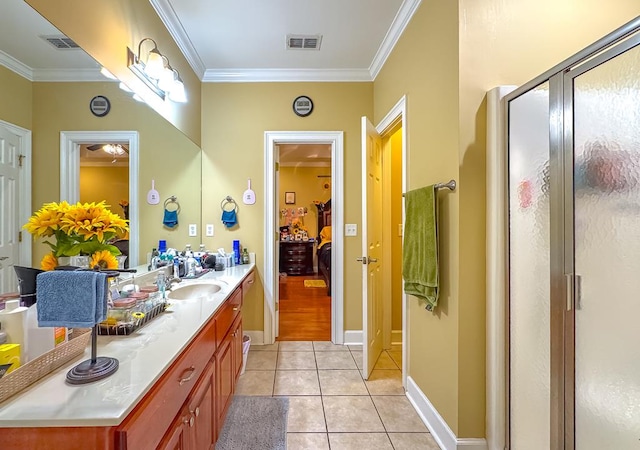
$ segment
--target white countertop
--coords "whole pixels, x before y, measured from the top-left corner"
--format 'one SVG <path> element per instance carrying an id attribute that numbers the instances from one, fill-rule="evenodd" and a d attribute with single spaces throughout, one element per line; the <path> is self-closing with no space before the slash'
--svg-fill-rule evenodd
<path id="1" fill-rule="evenodd" d="M 254 264 L 236 266 L 219 272 L 212 271 L 194 280 L 185 280 L 180 285 L 216 280 L 221 282 L 222 289 L 211 297 L 185 300 L 169 300 L 171 307 L 129 336 L 98 336 L 97 356 L 107 356 L 119 359 L 119 370 L 107 378 L 84 385 L 70 385 L 65 382 L 67 372 L 76 365 L 91 357 L 91 347 L 89 343 L 83 356 L 49 374 L 27 389 L 0 404 L 0 427 L 46 427 L 95 426 L 114 426 L 120 424 L 185 348 L 228 296 L 242 281 L 253 268 Z"/>

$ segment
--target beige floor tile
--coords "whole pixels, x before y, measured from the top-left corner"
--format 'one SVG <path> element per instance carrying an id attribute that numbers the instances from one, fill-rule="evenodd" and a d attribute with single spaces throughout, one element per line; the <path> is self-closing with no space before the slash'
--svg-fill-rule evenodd
<path id="1" fill-rule="evenodd" d="M 320 391 L 317 372 L 316 370 L 278 370 L 276 373 L 275 380 L 274 395 L 320 395 Z"/>
<path id="2" fill-rule="evenodd" d="M 357 370 L 319 370 L 318 372 L 322 395 L 367 395 L 369 394 L 359 371 Z"/>
<path id="3" fill-rule="evenodd" d="M 329 433 L 329 438 L 331 450 L 361 450 L 365 449 L 386 450 L 393 450 L 393 447 L 386 433 Z"/>
<path id="4" fill-rule="evenodd" d="M 350 352 L 344 352 L 334 351 L 324 352 L 316 351 L 315 355 L 318 369 L 358 369 Z"/>
<path id="5" fill-rule="evenodd" d="M 368 390 L 371 395 L 404 395 L 405 393 L 402 383 L 402 375 L 400 370 L 396 369 L 374 369 L 372 372 L 368 380 L 364 381 Z"/>
<path id="6" fill-rule="evenodd" d="M 440 448 L 430 433 L 389 433 L 389 437 L 393 445 L 395 450 L 413 450 L 417 449 L 426 450 L 440 450 Z"/>
<path id="7" fill-rule="evenodd" d="M 258 351 L 254 352 L 250 352 L 247 356 L 246 370 L 276 370 L 276 360 L 278 356 L 278 353 L 273 351 Z"/>
<path id="8" fill-rule="evenodd" d="M 362 345 L 349 345 L 346 347 L 348 347 L 350 351 L 360 351 L 360 353 L 363 349 Z"/>
<path id="9" fill-rule="evenodd" d="M 287 450 L 329 450 L 329 446 L 326 433 L 289 433 L 287 435 Z"/>
<path id="10" fill-rule="evenodd" d="M 378 359 L 375 364 L 374 369 L 401 369 L 401 367 L 398 367 L 386 351 L 383 351 L 380 355 Z"/>
<path id="11" fill-rule="evenodd" d="M 269 396 L 273 395 L 275 371 L 246 371 L 239 379 L 235 394 L 240 395 L 250 395 Z"/>
<path id="12" fill-rule="evenodd" d="M 352 351 L 351 353 L 354 360 L 358 369 L 362 369 L 363 352 L 361 351 Z"/>
<path id="13" fill-rule="evenodd" d="M 385 427 L 388 432 L 428 432 L 428 430 L 409 401 L 405 396 L 372 396 L 373 401 Z"/>
<path id="14" fill-rule="evenodd" d="M 313 351 L 313 345 L 311 341 L 279 341 L 279 352 L 298 351 L 309 351 L 309 352 Z"/>
<path id="15" fill-rule="evenodd" d="M 371 399 L 369 396 L 324 396 L 322 397 L 327 425 L 328 432 L 384 432 L 385 430 Z"/>
<path id="16" fill-rule="evenodd" d="M 288 415 L 287 432 L 323 433 L 327 433 L 321 396 L 295 396 L 289 398 L 289 406 Z"/>
<path id="17" fill-rule="evenodd" d="M 262 345 L 256 345 L 252 343 L 250 347 L 250 352 L 255 351 L 278 351 L 279 347 L 279 342 L 276 342 L 272 344 Z"/>
<path id="18" fill-rule="evenodd" d="M 349 351 L 348 347 L 344 345 L 340 345 L 334 344 L 329 341 L 314 341 L 313 346 L 315 351 Z"/>
<path id="19" fill-rule="evenodd" d="M 292 351 L 288 351 L 284 352 L 278 352 L 277 370 L 293 370 L 316 369 L 316 362 L 314 352 Z"/>

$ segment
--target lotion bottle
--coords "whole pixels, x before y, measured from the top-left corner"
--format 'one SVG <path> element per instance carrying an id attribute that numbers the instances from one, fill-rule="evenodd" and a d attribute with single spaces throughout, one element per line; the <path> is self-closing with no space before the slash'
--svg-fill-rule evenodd
<path id="1" fill-rule="evenodd" d="M 0 322 L 4 331 L 7 335 L 7 342 L 13 344 L 20 344 L 20 359 L 23 364 L 26 361 L 28 352 L 26 331 L 27 325 L 26 319 L 28 308 L 20 305 L 20 301 L 17 299 L 5 301 L 5 309 L 0 312 Z"/>

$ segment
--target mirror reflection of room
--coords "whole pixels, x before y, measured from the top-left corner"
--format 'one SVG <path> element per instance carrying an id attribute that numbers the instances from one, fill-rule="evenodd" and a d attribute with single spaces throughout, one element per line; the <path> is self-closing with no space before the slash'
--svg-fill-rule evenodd
<path id="1" fill-rule="evenodd" d="M 278 340 L 329 340 L 331 331 L 331 288 L 330 281 L 331 235 L 331 145 L 305 144 L 287 144 L 280 146 L 280 157 L 278 209 L 280 235 L 279 250 L 279 279 L 280 323 Z M 299 323 L 305 323 L 304 329 L 300 329 Z"/>
<path id="2" fill-rule="evenodd" d="M 126 143 L 112 142 L 107 142 L 80 145 L 79 202 L 88 203 L 104 201 L 111 211 L 129 221 L 129 149 Z M 120 250 L 122 258 L 119 259 L 119 268 L 128 268 L 129 240 L 128 235 L 116 238 L 112 243 Z"/>

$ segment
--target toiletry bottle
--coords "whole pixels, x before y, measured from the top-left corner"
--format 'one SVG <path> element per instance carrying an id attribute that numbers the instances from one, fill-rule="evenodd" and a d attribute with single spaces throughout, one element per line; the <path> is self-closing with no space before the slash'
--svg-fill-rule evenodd
<path id="1" fill-rule="evenodd" d="M 242 255 L 242 264 L 249 264 L 250 261 L 249 254 L 247 250 L 247 248 L 243 248 Z"/>
<path id="2" fill-rule="evenodd" d="M 187 277 L 195 277 L 196 273 L 196 261 L 191 251 L 188 251 L 186 256 L 187 256 L 186 264 L 187 268 Z"/>
<path id="3" fill-rule="evenodd" d="M 234 265 L 236 265 L 240 264 L 241 260 L 240 259 L 240 241 L 238 240 L 234 240 L 233 243 Z"/>
<path id="4" fill-rule="evenodd" d="M 21 361 L 25 362 L 27 359 L 27 337 L 26 333 L 27 325 L 27 307 L 20 306 L 20 302 L 17 298 L 13 300 L 7 300 L 5 303 L 5 309 L 0 312 L 0 323 L 2 324 L 2 328 L 7 335 L 7 341 L 12 344 L 20 344 Z"/>
<path id="5" fill-rule="evenodd" d="M 0 345 L 7 343 L 7 333 L 3 330 L 2 329 L 2 325 L 0 322 Z"/>
<path id="6" fill-rule="evenodd" d="M 179 259 L 176 255 L 173 260 L 173 276 L 175 279 L 179 279 Z"/>

